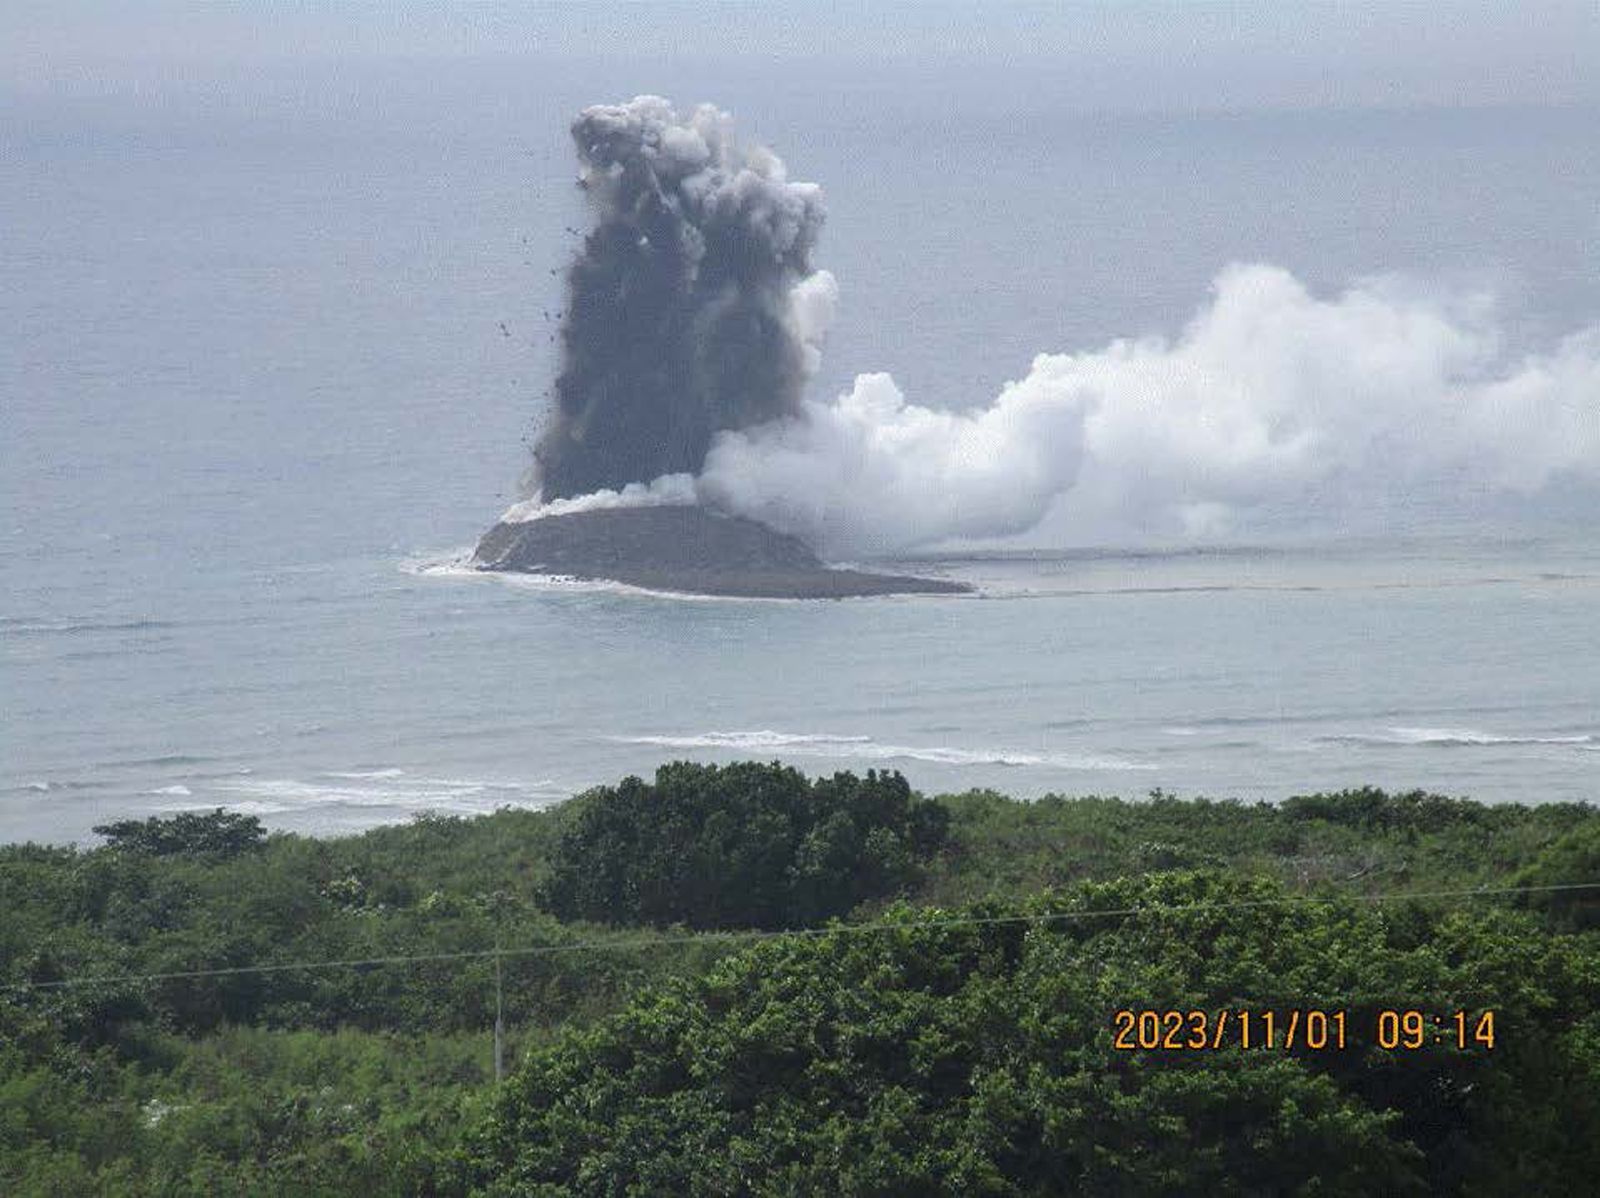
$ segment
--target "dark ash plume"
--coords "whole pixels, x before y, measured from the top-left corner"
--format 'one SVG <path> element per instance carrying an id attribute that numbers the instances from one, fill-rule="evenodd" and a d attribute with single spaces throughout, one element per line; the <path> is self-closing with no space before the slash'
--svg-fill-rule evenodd
<path id="1" fill-rule="evenodd" d="M 808 260 L 824 216 L 817 186 L 788 181 L 782 162 L 767 150 L 735 145 L 728 116 L 707 105 L 681 119 L 665 99 L 642 96 L 626 104 L 585 108 L 571 127 L 596 222 L 568 276 L 568 300 L 562 331 L 563 359 L 552 422 L 535 449 L 540 497 L 545 502 L 701 470 L 714 434 L 799 413 L 801 388 L 815 353 L 795 289 L 810 277 L 833 285 L 825 275 L 811 276 Z"/>

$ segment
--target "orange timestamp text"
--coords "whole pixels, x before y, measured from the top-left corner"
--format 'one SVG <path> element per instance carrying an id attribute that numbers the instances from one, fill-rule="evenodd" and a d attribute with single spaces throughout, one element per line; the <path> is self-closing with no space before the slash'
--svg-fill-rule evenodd
<path id="1" fill-rule="evenodd" d="M 1416 1009 L 1383 1009 L 1358 1015 L 1339 1009 L 1258 1010 L 1223 1008 L 1219 1009 L 1121 1009 L 1112 1018 L 1113 1048 L 1122 1051 L 1218 1051 L 1226 1049 L 1340 1050 L 1355 1046 L 1376 1046 L 1385 1050 L 1412 1051 L 1431 1046 L 1493 1051 L 1496 1040 L 1496 1010 L 1433 1012 Z"/>

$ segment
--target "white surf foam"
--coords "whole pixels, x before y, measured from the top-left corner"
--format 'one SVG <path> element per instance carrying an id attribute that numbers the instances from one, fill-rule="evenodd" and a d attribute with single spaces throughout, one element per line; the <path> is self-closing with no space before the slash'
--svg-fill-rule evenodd
<path id="1" fill-rule="evenodd" d="M 293 812 L 294 808 L 287 805 L 255 800 L 243 800 L 232 802 L 170 803 L 153 806 L 152 811 L 164 814 L 174 814 L 199 811 L 208 812 L 215 810 L 220 805 L 233 814 L 266 817 Z"/>
<path id="2" fill-rule="evenodd" d="M 405 811 L 434 811 L 455 814 L 485 814 L 505 806 L 545 806 L 570 796 L 571 791 L 548 778 L 529 782 L 408 776 L 402 769 L 330 772 L 311 780 L 291 778 L 263 778 L 224 783 L 214 789 L 241 798 L 224 804 L 230 809 L 242 811 L 252 805 L 270 809 L 270 814 L 301 813 L 327 808 L 387 809 Z"/>
<path id="3" fill-rule="evenodd" d="M 710 732 L 678 736 L 647 735 L 643 736 L 609 738 L 625 743 L 632 743 L 674 748 L 720 748 L 753 750 L 815 746 L 839 746 L 870 743 L 870 737 L 823 734 L 800 734 L 763 730 L 741 732 Z"/>
<path id="4" fill-rule="evenodd" d="M 1354 733 L 1330 735 L 1318 738 L 1321 742 L 1410 747 L 1438 746 L 1443 747 L 1533 746 L 1589 746 L 1595 744 L 1596 736 L 1588 734 L 1500 734 L 1471 729 L 1397 726 L 1388 728 L 1384 733 Z"/>
<path id="5" fill-rule="evenodd" d="M 471 566 L 474 549 L 470 546 L 435 552 L 413 554 L 400 559 L 398 569 L 403 573 L 415 576 L 455 576 L 462 575 L 478 577 L 483 574 Z"/>
<path id="6" fill-rule="evenodd" d="M 679 602 L 750 604 L 782 604 L 805 603 L 809 600 L 779 597 L 713 595 L 642 587 L 611 580 L 579 578 L 570 575 L 534 573 L 518 571 L 485 571 L 472 564 L 472 550 L 434 555 L 415 556 L 401 560 L 400 571 L 414 576 L 449 579 L 472 579 L 528 592 L 548 594 L 587 594 L 638 597 Z M 890 599 L 915 598 L 920 596 L 854 596 L 850 599 Z M 946 598 L 962 596 L 936 596 Z"/>
<path id="7" fill-rule="evenodd" d="M 914 760 L 938 764 L 962 766 L 1043 767 L 1080 771 L 1118 771 L 1154 769 L 1153 765 L 1105 755 L 1055 752 L 1033 753 L 1002 748 L 968 748 L 945 746 L 917 746 L 878 742 L 869 737 L 822 734 L 786 733 L 766 730 L 739 732 L 709 732 L 679 735 L 651 735 L 610 737 L 614 741 L 676 749 L 713 749 L 762 752 L 776 749 L 795 755 L 871 760 Z"/>

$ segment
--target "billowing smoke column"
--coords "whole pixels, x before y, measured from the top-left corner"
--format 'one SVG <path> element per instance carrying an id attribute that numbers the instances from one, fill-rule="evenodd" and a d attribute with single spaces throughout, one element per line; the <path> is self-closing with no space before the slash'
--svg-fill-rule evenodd
<path id="1" fill-rule="evenodd" d="M 812 276 L 808 259 L 823 220 L 820 190 L 813 184 L 788 181 L 781 160 L 763 148 L 742 148 L 734 140 L 728 115 L 702 105 L 682 119 L 664 99 L 646 96 L 621 105 L 589 107 L 581 112 L 571 128 L 597 220 L 571 270 L 554 418 L 535 449 L 540 496 L 546 503 L 681 473 L 698 474 L 714 435 L 798 413 L 801 387 L 817 356 L 813 341 L 831 306 L 832 280 L 824 271 Z"/>

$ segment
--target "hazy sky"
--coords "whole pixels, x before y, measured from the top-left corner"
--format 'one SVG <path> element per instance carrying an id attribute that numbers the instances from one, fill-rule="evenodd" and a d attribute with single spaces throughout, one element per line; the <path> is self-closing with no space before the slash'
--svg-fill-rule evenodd
<path id="1" fill-rule="evenodd" d="M 128 86 L 269 75 L 310 65 L 410 58 L 512 58 L 610 61 L 739 60 L 796 68 L 809 61 L 922 64 L 941 70 L 953 61 L 1020 68 L 1046 79 L 1054 98 L 1087 108 L 1213 108 L 1600 103 L 1600 5 L 1593 0 L 1452 0 L 1337 3 L 1296 0 L 1097 0 L 1081 3 L 717 3 L 487 3 L 332 0 L 256 0 L 252 2 L 10 0 L 0 7 L 0 84 L 25 92 L 114 92 Z"/>

